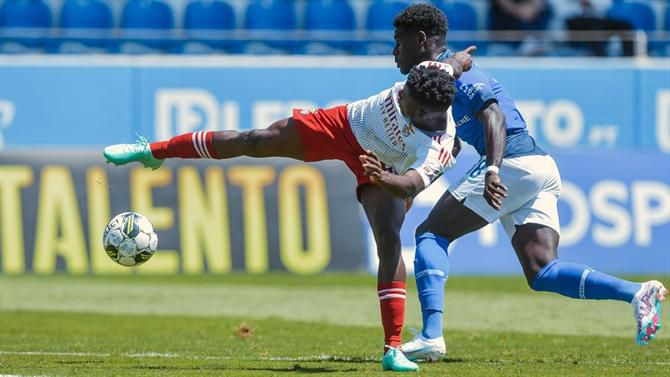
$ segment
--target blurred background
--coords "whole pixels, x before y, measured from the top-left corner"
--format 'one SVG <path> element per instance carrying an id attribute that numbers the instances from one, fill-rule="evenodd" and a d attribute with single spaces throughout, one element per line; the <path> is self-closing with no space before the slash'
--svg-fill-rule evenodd
<path id="1" fill-rule="evenodd" d="M 0 5 L 0 51 L 7 53 L 121 53 L 130 54 L 153 53 L 218 54 L 309 54 L 388 55 L 392 48 L 392 19 L 411 1 L 391 0 L 1 0 Z M 442 9 L 449 19 L 449 46 L 458 49 L 471 43 L 479 45 L 481 56 L 669 56 L 670 8 L 665 0 L 435 0 L 434 4 Z"/>
<path id="2" fill-rule="evenodd" d="M 403 79 L 393 63 L 393 17 L 412 2 L 377 0 L 0 0 L 0 273 L 128 273 L 108 260 L 100 244 L 103 227 L 114 214 L 132 209 L 149 217 L 158 231 L 160 252 L 148 263 L 133 271 L 170 274 L 286 271 L 298 274 L 314 274 L 326 271 L 376 271 L 375 246 L 355 198 L 353 177 L 342 163 L 330 162 L 308 165 L 289 160 L 172 161 L 153 173 L 133 167 L 107 168 L 99 151 L 107 144 L 132 142 L 139 134 L 153 141 L 197 130 L 243 130 L 263 128 L 297 108 L 327 107 L 370 96 Z M 449 19 L 448 45 L 454 50 L 477 44 L 476 62 L 510 91 L 537 141 L 557 159 L 563 178 L 563 192 L 559 206 L 562 228 L 560 256 L 611 273 L 670 275 L 670 4 L 661 0 L 474 0 L 432 2 L 443 10 Z M 494 224 L 452 244 L 452 274 L 521 274 L 503 229 Z M 402 233 L 407 265 L 411 269 L 414 228 L 426 215 L 441 193 L 476 161 L 473 150 L 466 146 L 457 167 L 415 200 Z"/>

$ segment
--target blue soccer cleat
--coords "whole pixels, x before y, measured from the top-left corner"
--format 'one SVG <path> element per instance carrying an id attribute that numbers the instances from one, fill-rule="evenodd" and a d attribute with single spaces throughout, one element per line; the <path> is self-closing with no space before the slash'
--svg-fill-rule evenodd
<path id="1" fill-rule="evenodd" d="M 660 282 L 653 280 L 644 283 L 631 302 L 634 310 L 634 317 L 637 323 L 637 329 L 636 340 L 638 344 L 644 346 L 648 344 L 650 340 L 655 338 L 656 333 L 661 327 L 660 315 L 661 311 L 661 303 L 665 298 L 667 290 Z"/>
<path id="2" fill-rule="evenodd" d="M 384 371 L 393 371 L 402 372 L 413 371 L 417 371 L 419 368 L 417 364 L 407 359 L 403 353 L 399 348 L 394 348 L 387 346 L 386 347 L 390 349 L 385 353 L 382 359 L 382 367 Z"/>
<path id="3" fill-rule="evenodd" d="M 140 162 L 145 168 L 158 169 L 163 164 L 164 160 L 162 159 L 156 159 L 153 155 L 149 144 L 146 138 L 140 136 L 136 143 L 132 144 L 118 144 L 105 147 L 102 153 L 107 161 L 117 166 L 124 165 L 131 162 Z"/>

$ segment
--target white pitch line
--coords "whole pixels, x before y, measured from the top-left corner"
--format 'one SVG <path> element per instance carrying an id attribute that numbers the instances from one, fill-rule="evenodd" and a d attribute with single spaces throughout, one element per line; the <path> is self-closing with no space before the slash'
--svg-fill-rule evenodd
<path id="1" fill-rule="evenodd" d="M 329 355 L 324 354 L 320 355 L 297 357 L 284 357 L 280 356 L 270 357 L 241 357 L 219 356 L 193 356 L 170 353 L 146 352 L 148 353 L 123 353 L 119 354 L 84 352 L 56 352 L 34 351 L 0 351 L 0 354 L 8 355 L 29 356 L 58 356 L 81 357 L 117 357 L 140 358 L 180 358 L 194 360 L 228 360 L 269 361 L 287 361 L 291 362 L 308 361 L 351 361 L 356 360 L 371 361 L 379 361 L 375 358 L 354 358 Z"/>

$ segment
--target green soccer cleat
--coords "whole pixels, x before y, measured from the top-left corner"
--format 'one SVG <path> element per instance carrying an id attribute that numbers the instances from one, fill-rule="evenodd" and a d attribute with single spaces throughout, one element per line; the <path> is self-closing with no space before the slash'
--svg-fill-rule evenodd
<path id="1" fill-rule="evenodd" d="M 417 371 L 419 368 L 417 364 L 407 359 L 400 349 L 387 346 L 389 349 L 383 357 L 382 360 L 382 367 L 384 371 L 395 371 L 400 372 Z"/>
<path id="2" fill-rule="evenodd" d="M 117 166 L 124 165 L 131 162 L 140 162 L 145 168 L 158 169 L 163 164 L 164 160 L 162 159 L 156 159 L 153 155 L 149 144 L 146 138 L 139 136 L 139 139 L 133 144 L 118 144 L 105 147 L 102 153 L 107 161 Z"/>

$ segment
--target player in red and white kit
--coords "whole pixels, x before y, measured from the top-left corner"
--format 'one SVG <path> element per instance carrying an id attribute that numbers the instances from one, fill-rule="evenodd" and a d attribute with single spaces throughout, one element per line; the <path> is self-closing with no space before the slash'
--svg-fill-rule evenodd
<path id="1" fill-rule="evenodd" d="M 268 128 L 243 132 L 231 131 L 212 131 L 183 134 L 164 141 L 149 144 L 144 138 L 135 144 L 119 144 L 104 148 L 104 155 L 108 162 L 118 165 L 139 161 L 146 167 L 156 169 L 168 158 L 202 158 L 225 159 L 241 156 L 262 157 L 287 157 L 309 162 L 334 159 L 344 161 L 357 178 L 357 194 L 371 225 L 379 254 L 378 291 L 385 343 L 382 365 L 385 370 L 409 371 L 418 369 L 417 365 L 406 359 L 399 349 L 404 318 L 405 290 L 405 266 L 402 259 L 399 232 L 405 216 L 405 201 L 384 191 L 380 186 L 391 184 L 402 189 L 400 196 L 411 199 L 455 163 L 452 153 L 455 130 L 450 108 L 455 90 L 455 77 L 471 66 L 469 48 L 445 63 L 425 62 L 413 68 L 406 81 L 369 98 L 329 109 L 307 110 L 294 109 L 292 117 L 277 121 Z M 377 177 L 367 177 L 362 165 L 380 160 L 401 182 L 383 182 Z"/>

